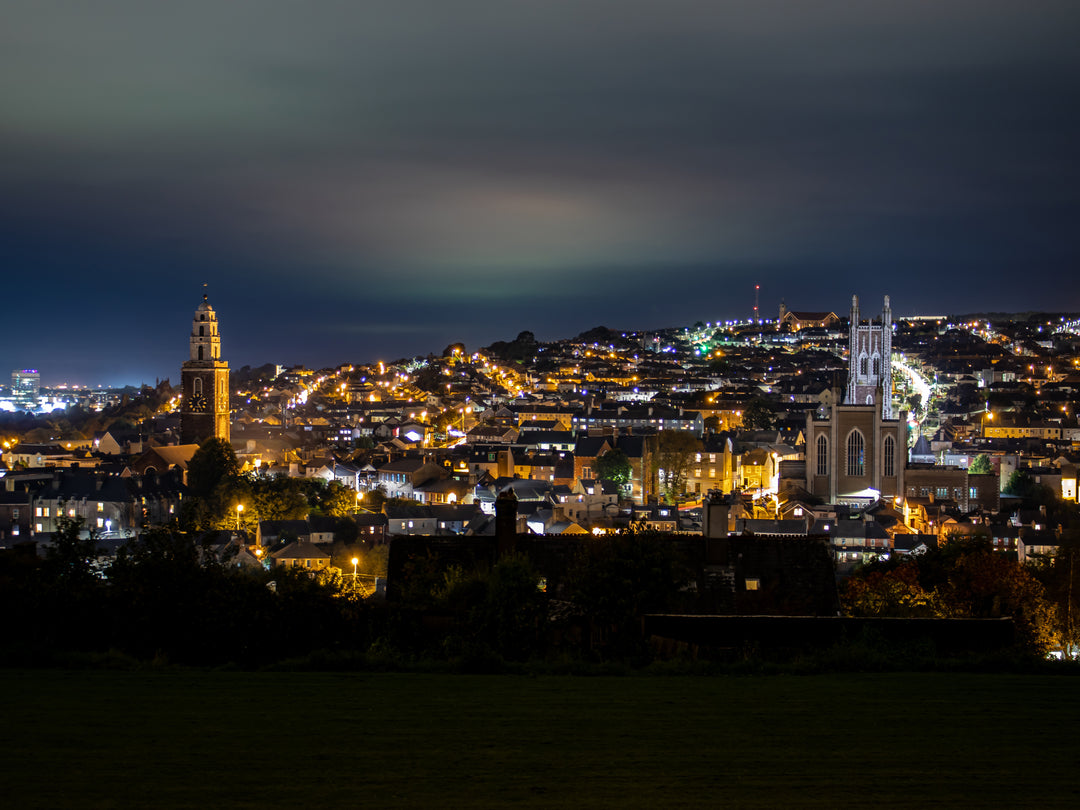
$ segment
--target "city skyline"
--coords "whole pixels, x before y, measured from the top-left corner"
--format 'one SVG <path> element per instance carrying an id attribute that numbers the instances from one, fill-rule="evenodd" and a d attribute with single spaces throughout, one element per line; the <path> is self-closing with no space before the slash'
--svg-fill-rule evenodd
<path id="1" fill-rule="evenodd" d="M 8 339 L 0 353 L 8 368 L 40 368 L 43 383 L 132 384 L 179 376 L 192 308 L 206 290 L 221 317 L 223 351 L 234 368 L 271 362 L 319 367 L 436 352 L 453 340 L 476 348 L 530 329 L 541 341 L 568 337 L 599 324 L 621 329 L 648 329 L 750 315 L 757 283 L 763 316 L 772 317 L 781 298 L 793 309 L 846 311 L 852 292 L 870 303 L 891 292 L 897 314 L 1080 309 L 1072 274 L 1080 254 L 1072 223 L 1077 219 L 1076 96 L 1080 63 L 1071 35 L 1080 14 L 1073 3 L 944 2 L 900 5 L 759 3 L 748 9 L 722 3 L 556 3 L 526 10 L 485 3 L 346 6 L 271 2 L 212 5 L 201 0 L 167 10 L 122 2 L 58 14 L 36 3 L 15 2 L 0 35 L 5 115 L 0 125 L 0 243 L 5 257 Z"/>

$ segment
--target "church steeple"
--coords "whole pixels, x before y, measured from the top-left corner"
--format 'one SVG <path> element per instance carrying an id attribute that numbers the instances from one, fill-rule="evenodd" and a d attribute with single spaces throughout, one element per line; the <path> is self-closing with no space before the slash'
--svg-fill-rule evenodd
<path id="1" fill-rule="evenodd" d="M 196 310 L 189 339 L 189 358 L 182 367 L 181 439 L 183 443 L 201 443 L 209 438 L 230 439 L 229 364 L 221 359 L 221 341 L 216 313 L 204 294 L 203 300 Z"/>
<path id="2" fill-rule="evenodd" d="M 891 350 L 892 316 L 889 296 L 885 296 L 881 321 L 876 325 L 872 319 L 864 325 L 860 321 L 858 295 L 852 297 L 849 328 L 849 366 L 846 405 L 880 405 L 882 419 L 893 419 L 891 380 Z"/>
<path id="3" fill-rule="evenodd" d="M 219 360 L 221 356 L 221 344 L 216 314 L 204 294 L 203 301 L 196 310 L 190 338 L 190 360 L 194 361 L 211 360 Z"/>

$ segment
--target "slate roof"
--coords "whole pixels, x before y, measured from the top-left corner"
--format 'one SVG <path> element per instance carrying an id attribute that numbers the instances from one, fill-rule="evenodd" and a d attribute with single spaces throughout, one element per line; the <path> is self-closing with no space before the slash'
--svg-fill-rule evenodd
<path id="1" fill-rule="evenodd" d="M 309 541 L 296 541 L 289 544 L 284 548 L 272 554 L 271 557 L 276 560 L 311 559 L 323 559 L 328 560 L 332 558 L 330 554 Z"/>

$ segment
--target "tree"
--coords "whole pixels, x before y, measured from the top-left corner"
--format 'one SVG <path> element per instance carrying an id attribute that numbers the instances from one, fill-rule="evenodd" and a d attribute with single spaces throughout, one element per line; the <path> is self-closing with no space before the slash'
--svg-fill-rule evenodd
<path id="1" fill-rule="evenodd" d="M 325 514 L 336 517 L 343 517 L 356 511 L 356 492 L 348 488 L 338 481 L 330 481 L 321 491 L 318 499 L 317 508 Z"/>
<path id="2" fill-rule="evenodd" d="M 919 581 L 919 570 L 916 563 L 906 562 L 890 568 L 867 568 L 846 580 L 841 590 L 841 602 L 848 615 L 863 617 L 912 617 L 921 618 L 942 616 L 941 608 L 936 604 L 935 594 L 925 590 Z"/>
<path id="3" fill-rule="evenodd" d="M 221 438 L 213 438 L 204 442 L 191 458 L 188 465 L 188 486 L 191 496 L 184 508 L 184 522 L 189 526 L 202 530 L 227 528 L 238 517 L 234 509 L 239 504 L 252 503 L 250 484 L 240 476 L 238 462 L 230 443 Z"/>
<path id="4" fill-rule="evenodd" d="M 73 518 L 61 517 L 58 521 L 57 530 L 53 536 L 53 541 L 47 552 L 47 568 L 55 577 L 56 581 L 67 587 L 84 585 L 94 578 L 93 565 L 98 554 L 97 535 L 94 530 L 88 530 L 83 537 L 84 518 Z"/>
<path id="5" fill-rule="evenodd" d="M 701 442 L 689 432 L 676 430 L 662 430 L 654 439 L 655 450 L 652 461 L 653 470 L 657 474 L 661 490 L 673 501 L 684 494 L 687 475 L 690 463 L 696 453 L 701 451 Z"/>
<path id="6" fill-rule="evenodd" d="M 1049 506 L 1056 504 L 1058 500 L 1053 491 L 1047 486 L 1037 483 L 1029 471 L 1025 470 L 1015 470 L 1010 476 L 1003 490 L 1004 493 L 1020 497 L 1025 501 L 1025 505 L 1030 506 L 1037 504 L 1043 504 Z"/>
<path id="7" fill-rule="evenodd" d="M 1012 618 L 1016 628 L 1018 646 L 1028 653 L 1041 657 L 1056 644 L 1058 631 L 1056 611 L 1033 570 L 1007 555 L 995 552 L 986 536 L 957 537 L 922 556 L 881 566 L 873 565 L 856 571 L 843 587 L 843 603 L 851 615 L 909 617 L 936 616 L 954 618 Z"/>
<path id="8" fill-rule="evenodd" d="M 594 473 L 601 480 L 610 481 L 622 487 L 630 480 L 632 469 L 630 462 L 625 453 L 620 448 L 615 448 L 598 457 L 593 466 Z"/>
<path id="9" fill-rule="evenodd" d="M 773 428 L 776 422 L 776 417 L 772 405 L 762 397 L 755 397 L 748 402 L 743 412 L 743 427 L 748 430 L 769 430 Z"/>
<path id="10" fill-rule="evenodd" d="M 989 456 L 984 453 L 977 456 L 972 462 L 968 470 L 969 474 L 993 474 L 993 468 Z"/>
<path id="11" fill-rule="evenodd" d="M 272 477 L 257 479 L 252 486 L 252 496 L 254 509 L 260 520 L 289 520 L 302 519 L 308 516 L 310 508 L 306 495 L 296 479 L 283 475 L 277 475 Z"/>
<path id="12" fill-rule="evenodd" d="M 364 507 L 375 512 L 381 512 L 387 499 L 385 489 L 381 484 L 369 491 L 363 496 L 362 503 Z"/>
<path id="13" fill-rule="evenodd" d="M 942 589 L 952 614 L 976 618 L 996 618 L 1008 616 L 1013 618 L 1021 647 L 1042 658 L 1056 643 L 1056 618 L 1053 605 L 1047 600 L 1045 590 L 1029 569 L 1014 559 L 985 549 L 978 553 L 961 554 L 953 568 L 947 586 Z"/>
<path id="14" fill-rule="evenodd" d="M 715 433 L 720 431 L 722 422 L 718 415 L 712 414 L 704 420 L 704 428 L 709 433 Z"/>
<path id="15" fill-rule="evenodd" d="M 211 497 L 225 484 L 238 475 L 239 468 L 235 454 L 229 442 L 219 438 L 213 438 L 204 442 L 194 454 L 188 464 L 188 487 L 193 496 L 207 498 Z"/>

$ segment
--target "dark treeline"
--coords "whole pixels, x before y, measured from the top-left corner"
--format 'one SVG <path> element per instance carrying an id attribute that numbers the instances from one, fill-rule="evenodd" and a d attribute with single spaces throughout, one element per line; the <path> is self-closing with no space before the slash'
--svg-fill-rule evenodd
<path id="1" fill-rule="evenodd" d="M 288 569 L 263 570 L 241 569 L 194 540 L 193 536 L 168 528 L 151 529 L 123 549 L 107 567 L 98 567 L 94 538 L 85 536 L 78 521 L 66 522 L 45 560 L 11 552 L 0 559 L 0 608 L 5 618 L 4 655 L 10 662 L 47 663 L 60 653 L 115 653 L 146 661 L 154 660 L 197 665 L 259 665 L 310 653 L 313 649 L 364 648 L 370 641 L 369 612 L 362 601 L 342 594 L 340 584 Z"/>

